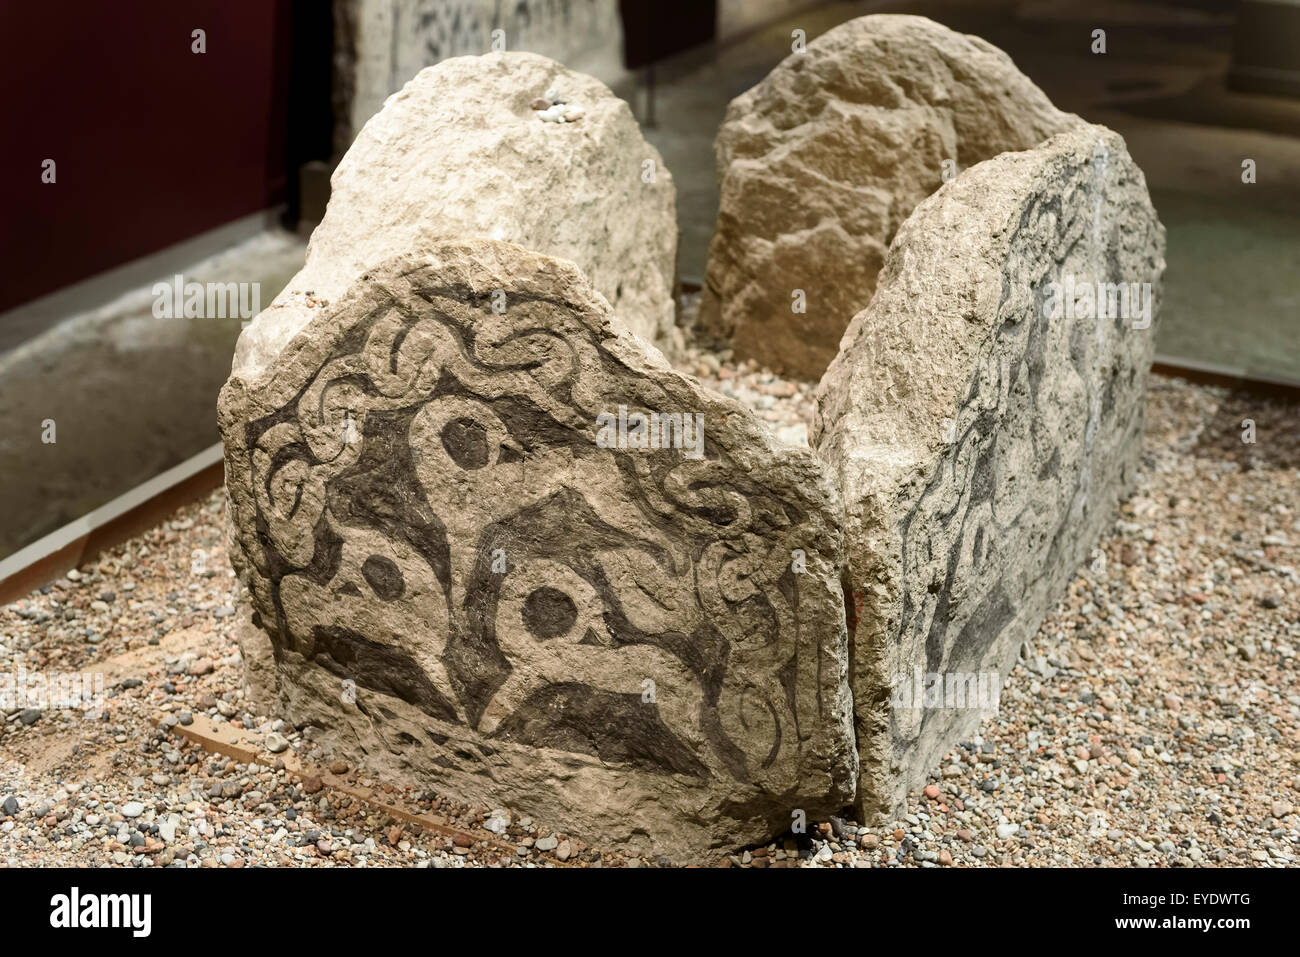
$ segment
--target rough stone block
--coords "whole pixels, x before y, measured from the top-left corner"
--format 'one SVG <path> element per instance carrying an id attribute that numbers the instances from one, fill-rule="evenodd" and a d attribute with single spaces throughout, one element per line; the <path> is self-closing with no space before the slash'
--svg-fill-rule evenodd
<path id="1" fill-rule="evenodd" d="M 253 623 L 252 609 L 245 599 L 239 603 L 234 634 L 239 649 L 243 667 L 243 680 L 242 685 L 248 705 L 261 714 L 274 714 L 280 705 L 275 659 L 271 643 L 267 633 Z"/>
<path id="2" fill-rule="evenodd" d="M 701 326 L 711 336 L 730 341 L 739 356 L 807 380 L 817 380 L 835 355 L 848 321 L 868 304 L 892 237 L 916 205 L 944 182 L 946 162 L 951 175 L 1007 150 L 1025 150 L 1080 121 L 1057 110 L 1006 54 L 979 38 L 960 34 L 920 16 L 869 15 L 839 25 L 784 59 L 763 81 L 731 102 L 715 143 L 721 198 L 701 308 Z"/>
<path id="3" fill-rule="evenodd" d="M 419 775 L 442 794 L 511 808 L 572 835 L 683 858 L 764 839 L 789 827 L 792 813 L 831 814 L 851 800 L 856 776 L 842 583 L 841 506 L 813 453 L 779 445 L 750 411 L 670 369 L 659 354 L 615 324 L 610 307 L 574 265 L 499 241 L 447 242 L 370 269 L 310 317 L 281 348 L 253 332 L 218 404 L 235 541 L 231 554 L 273 648 L 288 718 L 328 729 L 328 741 L 401 780 Z M 639 428 L 638 413 L 678 416 L 701 431 Z M 621 441 L 620 415 L 633 433 Z"/>
<path id="4" fill-rule="evenodd" d="M 1119 136 L 1100 126 L 1081 125 L 1029 151 L 999 155 L 968 170 L 919 205 L 896 235 L 871 305 L 852 319 L 840 352 L 819 386 L 813 442 L 837 478 L 846 509 L 845 537 L 855 616 L 853 686 L 862 772 L 858 798 L 869 812 L 888 813 L 937 764 L 942 752 L 973 731 L 981 710 L 914 700 L 915 677 L 1003 676 L 1098 539 L 1135 475 L 1164 256 L 1164 235 L 1141 175 Z"/>
<path id="5" fill-rule="evenodd" d="M 612 306 L 619 324 L 671 354 L 679 337 L 674 299 L 677 237 L 675 185 L 658 152 L 645 141 L 628 106 L 599 81 L 534 53 L 511 52 L 451 58 L 418 73 L 367 122 L 331 177 L 332 192 L 325 216 L 312 234 L 304 267 L 239 342 L 236 367 L 249 351 L 283 347 L 310 319 L 316 303 L 338 299 L 358 275 L 386 260 L 446 239 L 479 237 L 503 240 L 575 262 Z M 532 108 L 549 93 L 564 102 L 547 111 Z"/>

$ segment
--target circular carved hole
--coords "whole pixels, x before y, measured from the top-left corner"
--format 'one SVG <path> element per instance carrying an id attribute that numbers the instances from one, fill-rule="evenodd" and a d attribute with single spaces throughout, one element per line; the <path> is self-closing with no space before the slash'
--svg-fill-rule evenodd
<path id="1" fill-rule="evenodd" d="M 577 619 L 577 609 L 572 599 L 562 591 L 549 587 L 541 587 L 531 592 L 525 600 L 522 612 L 523 621 L 529 632 L 541 641 L 563 635 L 570 631 Z"/>
<path id="2" fill-rule="evenodd" d="M 466 470 L 479 469 L 488 464 L 490 454 L 486 428 L 472 419 L 463 417 L 447 423 L 441 431 L 441 441 L 447 453 L 457 465 Z"/>
<path id="3" fill-rule="evenodd" d="M 394 562 L 384 556 L 372 555 L 363 562 L 361 570 L 363 576 L 374 592 L 381 600 L 390 601 L 400 598 L 404 591 L 404 579 L 400 570 Z"/>

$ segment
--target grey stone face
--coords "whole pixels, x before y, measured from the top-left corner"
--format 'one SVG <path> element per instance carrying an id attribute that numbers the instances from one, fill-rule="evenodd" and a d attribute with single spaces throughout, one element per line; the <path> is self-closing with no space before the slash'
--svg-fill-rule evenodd
<path id="1" fill-rule="evenodd" d="M 810 381 L 820 377 L 834 356 L 849 320 L 869 303 L 892 237 L 916 205 L 951 175 L 1007 150 L 1026 150 L 1079 121 L 1059 111 L 1004 53 L 977 37 L 960 34 L 920 16 L 870 15 L 841 24 L 786 58 L 761 82 L 731 102 L 715 143 L 721 198 L 701 308 L 701 323 L 709 334 L 732 343 L 738 355 Z"/>
<path id="2" fill-rule="evenodd" d="M 838 500 L 810 451 L 777 447 L 751 412 L 672 371 L 639 341 L 613 326 L 609 307 L 573 265 L 500 242 L 447 243 L 372 270 L 306 325 L 255 374 L 234 373 L 219 399 L 238 568 L 272 644 L 289 717 L 329 729 L 330 743 L 365 759 L 375 771 L 420 775 L 444 794 L 506 805 L 574 835 L 682 857 L 764 838 L 789 827 L 792 811 L 831 813 L 851 799 L 856 773 L 848 685 Z M 634 431 L 637 413 L 681 414 L 703 425 L 702 445 L 661 441 L 645 450 L 605 429 L 623 407 Z"/>
<path id="3" fill-rule="evenodd" d="M 813 441 L 838 478 L 846 508 L 846 546 L 856 619 L 854 691 L 862 769 L 858 800 L 884 814 L 977 724 L 981 709 L 910 700 L 917 675 L 951 679 L 1003 676 L 1107 525 L 1134 478 L 1164 259 L 1164 237 L 1141 175 L 1116 133 L 1086 124 L 1023 153 L 1008 153 L 973 167 L 921 204 L 898 232 L 872 304 L 853 319 L 839 355 L 820 384 Z"/>

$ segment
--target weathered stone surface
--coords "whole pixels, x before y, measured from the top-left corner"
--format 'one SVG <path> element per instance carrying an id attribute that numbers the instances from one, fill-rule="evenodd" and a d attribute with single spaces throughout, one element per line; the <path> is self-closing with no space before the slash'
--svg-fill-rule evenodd
<path id="1" fill-rule="evenodd" d="M 868 305 L 891 238 L 916 205 L 941 185 L 946 159 L 959 171 L 1007 150 L 1025 150 L 1080 121 L 1055 109 L 1045 95 L 999 50 L 977 37 L 960 34 L 920 16 L 870 15 L 841 24 L 786 58 L 761 83 L 732 101 L 715 143 L 721 198 L 701 309 L 701 325 L 708 334 L 731 341 L 738 355 L 809 380 L 818 379 L 834 356 L 850 319 Z M 807 312 L 792 311 L 794 290 L 804 290 Z"/>
<path id="2" fill-rule="evenodd" d="M 812 452 L 778 445 L 751 412 L 669 369 L 661 356 L 612 322 L 611 308 L 572 264 L 497 241 L 445 243 L 374 268 L 315 314 L 282 350 L 249 353 L 222 391 L 219 410 L 234 531 L 233 559 L 274 648 L 288 718 L 328 728 L 329 742 L 397 779 L 421 775 L 441 792 L 530 815 L 562 832 L 682 858 L 767 838 L 789 827 L 793 810 L 830 814 L 850 800 L 857 772 L 848 686 L 839 500 Z M 599 416 L 620 409 L 703 417 L 703 447 L 603 448 Z M 505 290 L 505 312 L 494 311 L 494 290 Z"/>
<path id="3" fill-rule="evenodd" d="M 273 354 L 310 320 L 314 302 L 337 300 L 357 276 L 383 261 L 445 239 L 481 237 L 502 240 L 575 262 L 612 306 L 621 325 L 671 354 L 676 342 L 674 291 L 677 234 L 674 184 L 657 151 L 645 141 L 627 105 L 599 81 L 529 52 L 455 57 L 421 71 L 364 126 L 331 178 L 332 191 L 325 217 L 312 234 L 304 267 L 240 340 L 235 364 L 238 369 L 254 354 Z M 531 105 L 551 91 L 581 116 L 572 122 L 546 122 Z"/>
<path id="4" fill-rule="evenodd" d="M 240 602 L 233 633 L 239 648 L 243 666 L 243 687 L 248 705 L 262 715 L 274 713 L 279 707 L 278 681 L 273 650 L 268 635 L 252 622 L 252 609 L 245 599 Z"/>
<path id="5" fill-rule="evenodd" d="M 451 57 L 486 53 L 492 48 L 494 31 L 502 30 L 509 48 L 544 55 L 610 83 L 627 75 L 621 60 L 623 31 L 617 0 L 564 0 L 563 4 L 542 0 L 509 3 L 487 0 L 334 0 L 335 27 L 334 76 L 336 150 L 342 153 L 350 144 L 352 135 L 383 106 L 385 99 L 421 69 Z"/>
<path id="6" fill-rule="evenodd" d="M 839 355 L 820 384 L 813 442 L 837 474 L 846 509 L 845 537 L 855 614 L 853 689 L 862 771 L 858 796 L 868 813 L 887 814 L 979 720 L 979 709 L 914 708 L 907 699 L 916 675 L 1004 674 L 1114 515 L 1114 507 L 1134 479 L 1165 241 L 1142 176 L 1119 136 L 1101 126 L 1082 125 L 1026 152 L 1004 154 L 967 170 L 921 204 L 899 230 L 871 305 L 852 319 Z M 1124 315 L 1095 319 L 1056 315 L 1052 283 L 1149 283 L 1149 321 L 1142 318 L 1141 293 Z"/>

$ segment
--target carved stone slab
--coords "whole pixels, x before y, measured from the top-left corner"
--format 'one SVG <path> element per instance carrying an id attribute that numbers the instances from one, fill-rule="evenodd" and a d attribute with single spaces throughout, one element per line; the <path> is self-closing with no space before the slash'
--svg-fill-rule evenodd
<path id="1" fill-rule="evenodd" d="M 969 169 L 918 206 L 896 236 L 872 304 L 852 319 L 840 353 L 820 384 L 813 442 L 837 474 L 846 509 L 846 545 L 854 604 L 854 695 L 862 766 L 859 799 L 869 811 L 887 814 L 989 710 L 917 693 L 938 676 L 944 688 L 1001 678 L 1087 556 L 1135 477 L 1164 260 L 1164 235 L 1141 175 L 1119 136 L 1101 126 L 1082 125 L 1026 152 L 1004 154 Z"/>
<path id="2" fill-rule="evenodd" d="M 571 834 L 683 858 L 763 839 L 790 827 L 793 812 L 832 813 L 851 800 L 856 777 L 841 570 L 840 504 L 812 452 L 778 445 L 750 411 L 671 370 L 657 353 L 611 323 L 611 308 L 574 266 L 500 241 L 442 243 L 373 268 L 307 321 L 284 348 L 250 349 L 219 397 L 236 564 L 271 643 L 290 719 L 326 728 L 331 743 L 361 756 L 375 771 L 420 775 L 443 794 L 504 805 Z"/>

